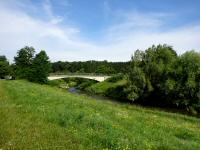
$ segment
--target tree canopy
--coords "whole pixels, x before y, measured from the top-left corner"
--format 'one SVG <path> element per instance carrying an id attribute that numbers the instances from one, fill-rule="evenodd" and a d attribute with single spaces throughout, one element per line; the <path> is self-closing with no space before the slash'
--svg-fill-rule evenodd
<path id="1" fill-rule="evenodd" d="M 16 77 L 20 79 L 29 79 L 31 70 L 31 67 L 33 62 L 35 51 L 36 50 L 32 47 L 25 46 L 25 47 L 21 49 L 17 52 L 17 56 L 13 58 L 15 59 L 14 60 L 16 67 Z"/>
<path id="2" fill-rule="evenodd" d="M 6 57 L 4 56 L 0 56 L 0 78 L 5 78 L 8 74 L 9 76 L 10 70 L 9 63 Z"/>
<path id="3" fill-rule="evenodd" d="M 123 73 L 127 72 L 127 71 L 129 67 L 129 63 L 131 62 L 116 62 L 100 61 L 96 61 L 92 60 L 90 61 L 82 61 L 66 62 L 68 61 L 64 62 L 60 61 L 52 63 L 52 72 L 55 73 L 88 73 L 105 74 L 110 74 Z"/>
<path id="4" fill-rule="evenodd" d="M 165 45 L 159 45 L 157 46 L 153 46 L 144 51 L 138 50 L 133 55 L 131 60 L 130 71 L 127 77 L 128 82 L 127 89 L 129 99 L 145 104 L 164 106 L 170 106 L 175 105 L 179 107 L 196 108 L 200 106 L 200 53 L 192 51 L 188 51 L 180 56 L 178 56 L 171 46 Z M 200 111 L 199 107 L 197 110 Z"/>
<path id="5" fill-rule="evenodd" d="M 51 70 L 51 65 L 49 59 L 49 58 L 46 53 L 46 52 L 42 50 L 41 52 L 36 55 L 33 61 L 31 72 L 31 76 L 30 81 L 41 83 L 47 83 L 47 79 L 48 75 Z"/>
<path id="6" fill-rule="evenodd" d="M 14 57 L 15 62 L 15 66 L 12 67 L 14 68 L 16 77 L 20 79 L 26 79 L 30 81 L 41 83 L 45 83 L 47 82 L 47 78 L 51 68 L 50 62 L 48 57 L 45 51 L 42 51 L 35 56 L 35 49 L 32 47 L 30 47 L 26 46 L 18 51 L 16 57 Z"/>

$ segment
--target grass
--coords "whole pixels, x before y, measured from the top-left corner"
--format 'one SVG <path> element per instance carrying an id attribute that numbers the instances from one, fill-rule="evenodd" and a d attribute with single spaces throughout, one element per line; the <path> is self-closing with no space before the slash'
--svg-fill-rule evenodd
<path id="1" fill-rule="evenodd" d="M 35 84 L 24 81 L 0 81 L 0 149 L 53 149 L 51 150 L 58 149 L 115 149 L 140 149 L 156 149 L 160 150 L 163 149 L 200 150 L 200 121 L 199 119 L 178 114 L 168 113 L 125 104 L 120 104 L 108 101 L 98 101 L 86 96 L 73 95 L 55 87 Z"/>
<path id="2" fill-rule="evenodd" d="M 86 89 L 86 91 L 97 94 L 104 95 L 105 95 L 105 93 L 109 90 L 107 89 L 114 88 L 120 86 L 122 86 L 126 84 L 126 80 L 120 80 L 116 82 L 110 82 L 106 81 L 97 83 L 92 85 Z"/>

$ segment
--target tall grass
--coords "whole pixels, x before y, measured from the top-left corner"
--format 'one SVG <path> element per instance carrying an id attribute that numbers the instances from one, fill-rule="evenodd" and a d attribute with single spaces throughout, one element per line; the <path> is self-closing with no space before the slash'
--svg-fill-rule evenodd
<path id="1" fill-rule="evenodd" d="M 74 149 L 144 149 L 179 149 L 183 150 L 190 149 L 200 150 L 200 120 L 196 118 L 184 116 L 184 115 L 161 112 L 156 110 L 152 110 L 126 104 L 120 104 L 108 101 L 97 101 L 86 96 L 73 95 L 61 89 L 42 85 L 35 84 L 24 81 L 0 81 L 0 149 Z"/>

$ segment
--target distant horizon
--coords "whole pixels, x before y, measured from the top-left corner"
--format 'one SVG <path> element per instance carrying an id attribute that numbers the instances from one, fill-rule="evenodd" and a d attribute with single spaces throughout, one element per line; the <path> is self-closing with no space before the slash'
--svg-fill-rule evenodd
<path id="1" fill-rule="evenodd" d="M 0 28 L 0 55 L 5 55 L 11 63 L 18 50 L 22 48 L 26 45 L 35 47 L 37 53 L 41 50 L 45 50 L 50 58 L 51 62 L 62 61 L 87 61 L 91 60 L 102 61 L 106 60 L 110 62 L 126 62 L 130 60 L 135 50 L 139 49 L 144 50 L 153 45 L 166 44 L 172 46 L 178 55 L 190 50 L 200 51 L 200 1 L 196 0 L 185 1 L 177 0 L 166 0 L 161 2 L 160 0 L 153 0 L 150 2 L 147 0 L 123 0 L 105 0 L 101 1 L 85 0 L 34 0 L 7 0 L 5 1 L 0 1 L 0 17 L 1 21 Z"/>

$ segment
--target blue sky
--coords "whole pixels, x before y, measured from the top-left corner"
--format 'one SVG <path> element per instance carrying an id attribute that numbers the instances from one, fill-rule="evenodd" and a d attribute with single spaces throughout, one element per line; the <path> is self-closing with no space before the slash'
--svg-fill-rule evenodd
<path id="1" fill-rule="evenodd" d="M 200 0 L 0 0 L 0 48 L 0 55 L 4 54 L 12 61 L 18 50 L 26 45 L 35 47 L 37 51 L 42 49 L 46 50 L 52 61 L 63 60 L 69 61 L 82 60 L 96 60 L 125 61 L 130 60 L 131 56 L 136 49 L 145 49 L 154 44 L 168 44 L 174 47 L 178 54 L 182 54 L 187 50 L 195 49 L 196 51 L 200 50 Z"/>

